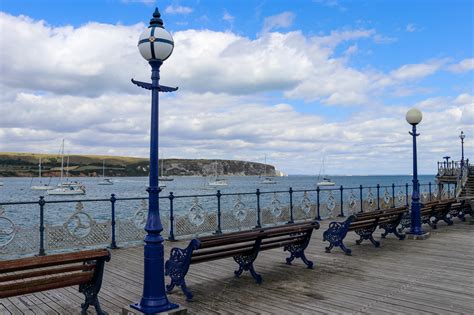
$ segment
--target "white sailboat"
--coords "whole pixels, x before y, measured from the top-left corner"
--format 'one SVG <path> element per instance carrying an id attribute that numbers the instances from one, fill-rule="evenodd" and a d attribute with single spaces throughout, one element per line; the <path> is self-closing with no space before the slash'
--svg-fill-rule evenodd
<path id="1" fill-rule="evenodd" d="M 325 169 L 324 170 L 324 165 L 325 159 L 323 156 L 322 166 L 321 164 L 320 171 L 318 177 L 318 181 L 316 185 L 317 186 L 335 186 L 335 182 L 332 182 L 329 177 L 324 175 Z M 321 176 L 322 176 L 322 180 L 321 181 Z M 321 175 L 322 173 L 323 175 Z"/>
<path id="2" fill-rule="evenodd" d="M 98 185 L 113 185 L 113 181 L 111 179 L 107 178 L 105 178 L 105 160 L 103 160 L 103 170 L 102 179 L 99 183 L 98 181 Z"/>
<path id="3" fill-rule="evenodd" d="M 162 176 L 159 176 L 159 181 L 163 182 L 164 181 L 172 181 L 175 179 L 169 176 L 165 176 L 164 173 L 164 161 L 162 158 L 161 162 L 162 160 L 161 167 L 161 172 Z M 164 183 L 163 186 L 164 184 L 166 188 L 166 186 Z"/>
<path id="4" fill-rule="evenodd" d="M 79 183 L 77 182 L 69 182 L 63 183 L 64 165 L 64 140 L 63 138 L 61 152 L 62 152 L 61 157 L 61 174 L 60 181 L 57 188 L 53 189 L 47 190 L 47 194 L 50 195 L 83 195 L 87 192 L 85 192 L 85 187 Z M 68 157 L 68 170 L 69 168 L 69 155 Z"/>
<path id="5" fill-rule="evenodd" d="M 264 174 L 265 176 L 263 180 L 261 180 L 261 184 L 275 184 L 277 183 L 275 179 L 272 177 L 267 175 L 266 170 L 266 153 L 265 155 L 264 170 Z"/>
<path id="6" fill-rule="evenodd" d="M 217 173 L 217 162 L 215 162 L 215 175 L 214 179 L 211 179 L 208 184 L 209 186 L 214 187 L 228 186 L 228 182 L 226 178 L 220 178 Z"/>
<path id="7" fill-rule="evenodd" d="M 50 190 L 55 188 L 54 186 L 50 186 L 51 178 L 50 179 L 48 184 L 43 184 L 42 181 L 42 161 L 40 156 L 38 165 L 39 167 L 39 177 L 38 175 L 40 185 L 34 185 L 30 187 L 30 189 L 35 190 Z"/>

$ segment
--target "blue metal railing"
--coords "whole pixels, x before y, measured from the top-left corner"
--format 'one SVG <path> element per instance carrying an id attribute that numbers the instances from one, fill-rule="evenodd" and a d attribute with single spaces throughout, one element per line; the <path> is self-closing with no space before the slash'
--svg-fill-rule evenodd
<path id="1" fill-rule="evenodd" d="M 302 219 L 315 219 L 319 220 L 336 215 L 342 217 L 350 213 L 361 212 L 399 206 L 409 204 L 410 185 L 406 183 L 405 185 L 384 185 L 348 187 L 317 187 L 313 189 L 299 189 L 295 190 L 291 187 L 287 190 L 265 191 L 258 189 L 254 192 L 246 192 L 240 193 L 232 192 L 224 193 L 219 190 L 212 194 L 186 195 L 176 196 L 172 191 L 166 196 L 158 198 L 163 202 L 167 201 L 168 207 L 163 207 L 164 203 L 160 202 L 161 211 L 169 214 L 168 221 L 168 240 L 176 240 L 176 214 L 181 215 L 186 212 L 181 209 L 176 212 L 176 201 L 181 200 L 185 201 L 191 198 L 194 200 L 206 198 L 210 200 L 207 204 L 215 204 L 211 208 L 216 207 L 214 233 L 219 234 L 226 230 L 223 226 L 223 207 L 232 206 L 231 197 L 244 198 L 244 201 L 255 206 L 255 219 L 253 224 L 244 228 L 261 227 L 270 223 L 262 221 L 264 204 L 272 205 L 277 195 L 283 195 L 288 201 L 288 206 L 282 207 L 279 211 L 288 211 L 284 214 L 285 222 L 277 221 L 283 223 L 292 223 L 302 218 L 295 218 L 296 203 L 301 202 L 311 194 L 316 194 L 316 203 L 310 203 L 310 211 L 313 204 L 315 211 L 314 216 L 310 217 L 311 211 L 304 215 Z M 0 206 L 32 205 L 38 204 L 39 208 L 39 248 L 38 253 L 41 257 L 46 254 L 45 241 L 45 212 L 49 204 L 84 203 L 110 203 L 110 216 L 107 222 L 110 229 L 109 248 L 118 248 L 116 208 L 118 202 L 148 200 L 148 197 L 131 197 L 121 198 L 112 193 L 110 198 L 57 200 L 46 200 L 42 195 L 38 201 L 16 202 L 2 202 Z M 435 197 L 431 182 L 424 184 L 420 184 L 420 193 L 425 201 L 430 201 L 444 194 L 446 198 L 454 197 L 452 190 L 453 185 L 447 184 L 447 189 L 436 188 L 437 193 Z M 322 215 L 322 194 L 326 195 L 326 208 L 327 215 Z M 2 247 L 2 236 L 0 232 L 0 251 Z M 185 207 L 186 203 L 181 203 L 180 207 Z M 360 192 L 358 198 L 356 194 L 357 190 Z M 368 197 L 364 199 L 364 191 Z M 179 236 L 185 236 L 182 232 Z M 383 196 L 380 195 L 383 189 Z"/>

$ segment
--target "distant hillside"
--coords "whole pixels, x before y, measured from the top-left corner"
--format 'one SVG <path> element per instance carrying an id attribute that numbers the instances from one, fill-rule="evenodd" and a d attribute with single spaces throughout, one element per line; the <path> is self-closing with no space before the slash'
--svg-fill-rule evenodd
<path id="1" fill-rule="evenodd" d="M 240 176 L 253 175 L 264 175 L 265 170 L 268 175 L 275 175 L 275 166 L 252 162 L 231 160 L 179 159 L 165 159 L 159 161 L 160 174 L 163 166 L 163 175 L 174 176 L 209 176 L 217 174 L 222 175 L 236 175 Z M 105 159 L 105 170 L 106 176 L 147 176 L 149 172 L 149 160 L 144 158 L 113 156 L 85 155 L 69 155 L 69 172 L 70 176 L 100 176 L 102 173 L 102 164 Z M 53 176 L 60 176 L 61 160 L 60 156 L 45 154 L 0 152 L 0 177 L 28 177 L 37 176 L 39 159 L 41 158 L 42 162 L 42 173 L 44 177 Z"/>

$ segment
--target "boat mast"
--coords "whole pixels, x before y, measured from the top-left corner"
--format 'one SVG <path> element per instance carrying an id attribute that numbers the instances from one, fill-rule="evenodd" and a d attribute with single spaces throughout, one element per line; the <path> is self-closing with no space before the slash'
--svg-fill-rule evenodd
<path id="1" fill-rule="evenodd" d="M 41 160 L 41 156 L 39 159 L 39 178 L 41 184 L 41 166 L 42 168 Z"/>
<path id="2" fill-rule="evenodd" d="M 62 184 L 63 178 L 64 161 L 64 139 L 62 140 L 61 153 L 61 171 L 60 180 L 60 184 Z"/>

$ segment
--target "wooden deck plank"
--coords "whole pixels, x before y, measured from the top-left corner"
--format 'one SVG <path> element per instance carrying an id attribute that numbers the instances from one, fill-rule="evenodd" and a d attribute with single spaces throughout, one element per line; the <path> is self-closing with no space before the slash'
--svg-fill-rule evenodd
<path id="1" fill-rule="evenodd" d="M 338 249 L 329 254 L 324 253 L 325 245 L 322 241 L 322 234 L 329 222 L 322 222 L 320 230 L 315 231 L 306 253 L 309 259 L 315 262 L 314 270 L 307 269 L 302 262 L 297 260 L 291 266 L 284 264 L 288 253 L 278 249 L 261 252 L 255 263 L 255 267 L 265 280 L 258 286 L 248 273 L 244 273 L 240 279 L 235 279 L 232 272 L 238 267 L 232 258 L 192 265 L 187 277 L 188 288 L 194 293 L 194 302 L 187 302 L 178 287 L 168 298 L 184 306 L 193 314 L 365 314 L 369 313 L 376 314 L 434 314 L 474 313 L 474 283 L 472 262 L 474 258 L 474 226 L 457 220 L 452 227 L 441 223 L 428 240 L 420 241 L 407 240 L 401 241 L 391 236 L 381 241 L 381 248 L 375 248 L 370 242 L 355 246 L 356 234 L 350 233 L 344 243 L 353 250 L 353 256 L 347 256 Z M 143 247 L 131 247 L 112 251 L 112 261 L 107 263 L 100 298 L 104 310 L 112 314 L 120 312 L 123 306 L 139 301 L 142 293 L 143 277 Z M 78 314 L 84 298 L 75 286 L 31 295 L 0 300 L 0 314 L 4 309 L 13 314 Z M 169 256 L 170 247 L 186 247 L 187 241 L 165 242 L 165 257 Z"/>

